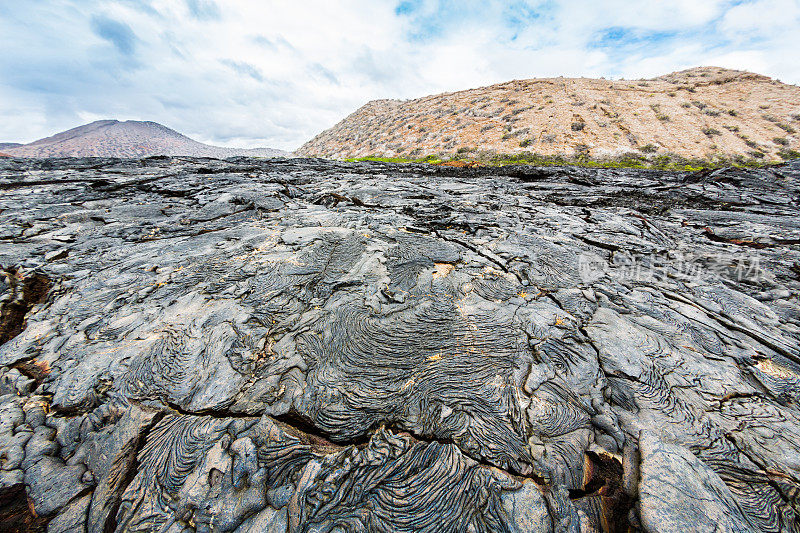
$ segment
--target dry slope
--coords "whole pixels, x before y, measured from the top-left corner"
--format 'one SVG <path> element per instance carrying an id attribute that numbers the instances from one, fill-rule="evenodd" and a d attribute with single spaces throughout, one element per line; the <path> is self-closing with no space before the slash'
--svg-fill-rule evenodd
<path id="1" fill-rule="evenodd" d="M 497 153 L 535 152 L 545 155 L 584 153 L 600 158 L 639 150 L 650 153 L 672 153 L 687 157 L 740 156 L 751 158 L 778 159 L 800 149 L 800 87 L 783 83 L 758 74 L 703 66 L 647 80 L 621 80 L 557 78 L 518 80 L 476 89 L 435 95 L 412 100 L 379 100 L 370 102 L 333 127 L 321 133 L 297 150 L 299 155 L 342 158 L 372 155 L 413 157 L 480 150 Z"/>

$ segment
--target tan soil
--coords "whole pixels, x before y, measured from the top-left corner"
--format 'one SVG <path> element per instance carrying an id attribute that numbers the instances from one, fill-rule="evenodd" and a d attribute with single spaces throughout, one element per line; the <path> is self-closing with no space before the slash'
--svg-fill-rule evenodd
<path id="1" fill-rule="evenodd" d="M 550 78 L 513 81 L 481 88 L 429 96 L 411 100 L 372 100 L 333 127 L 321 133 L 298 149 L 297 155 L 342 158 L 370 156 L 397 157 L 421 157 L 432 154 L 451 155 L 461 149 L 510 154 L 526 151 L 547 155 L 585 153 L 597 158 L 610 157 L 646 148 L 687 157 L 739 156 L 778 159 L 779 150 L 800 150 L 800 88 L 754 73 L 711 67 L 700 67 L 645 80 L 612 80 L 580 78 Z"/>

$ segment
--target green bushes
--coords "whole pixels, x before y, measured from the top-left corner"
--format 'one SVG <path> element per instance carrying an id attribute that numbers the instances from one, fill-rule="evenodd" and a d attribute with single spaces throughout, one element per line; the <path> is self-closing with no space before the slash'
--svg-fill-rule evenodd
<path id="1" fill-rule="evenodd" d="M 719 168 L 728 166 L 747 167 L 758 167 L 775 163 L 766 160 L 764 152 L 755 150 L 748 153 L 749 157 L 737 156 L 730 158 L 717 154 L 704 159 L 683 157 L 672 153 L 663 153 L 656 155 L 645 153 L 627 153 L 614 157 L 592 159 L 589 155 L 589 146 L 579 144 L 574 147 L 575 151 L 574 155 L 544 155 L 528 151 L 512 154 L 485 152 L 470 148 L 470 154 L 483 165 L 492 166 L 521 165 L 548 166 L 565 166 L 570 165 L 594 168 L 631 168 L 682 171 L 695 171 L 707 168 Z M 379 157 L 374 156 L 349 159 L 345 161 L 377 161 L 393 163 L 422 163 L 435 164 L 458 158 L 439 155 L 429 155 L 421 158 Z M 777 153 L 784 160 L 800 158 L 800 152 L 788 149 L 784 149 Z M 416 148 L 409 155 L 417 152 Z"/>

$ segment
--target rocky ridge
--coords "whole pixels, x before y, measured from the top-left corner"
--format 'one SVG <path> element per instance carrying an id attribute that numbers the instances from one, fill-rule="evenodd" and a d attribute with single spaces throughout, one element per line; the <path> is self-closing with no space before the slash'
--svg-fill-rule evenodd
<path id="1" fill-rule="evenodd" d="M 800 162 L 759 170 L 727 169 L 689 174 L 650 171 L 515 167 L 473 169 L 301 160 L 151 158 L 147 159 L 0 160 L 0 520 L 23 531 L 453 531 L 797 531 L 800 473 L 800 223 L 798 216 Z"/>
<path id="2" fill-rule="evenodd" d="M 104 157 L 137 158 L 155 156 L 181 156 L 222 158 L 239 156 L 262 157 L 281 157 L 290 155 L 285 151 L 268 148 L 242 149 L 212 146 L 198 142 L 158 123 L 147 121 L 134 121 L 100 120 L 59 133 L 53 136 L 38 140 L 28 144 L 8 143 L 0 144 L 0 149 L 6 156 L 17 157 L 49 158 L 70 157 Z"/>
<path id="3" fill-rule="evenodd" d="M 544 155 L 586 156 L 598 159 L 617 157 L 629 152 L 711 159 L 722 157 L 773 160 L 800 157 L 800 87 L 784 84 L 759 74 L 705 66 L 647 80 L 620 80 L 561 78 L 518 80 L 486 87 L 407 100 L 377 100 L 368 103 L 336 125 L 316 136 L 297 151 L 298 155 L 343 158 L 371 156 L 418 158 L 432 154 L 474 156 L 480 153 L 501 154 L 532 152 Z"/>

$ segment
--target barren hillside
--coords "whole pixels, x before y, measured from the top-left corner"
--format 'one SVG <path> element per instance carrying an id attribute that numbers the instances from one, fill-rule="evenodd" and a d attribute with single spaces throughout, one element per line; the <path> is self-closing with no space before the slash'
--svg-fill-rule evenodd
<path id="1" fill-rule="evenodd" d="M 800 149 L 800 87 L 783 83 L 758 74 L 712 67 L 700 67 L 646 80 L 621 80 L 557 78 L 518 80 L 486 87 L 407 100 L 376 100 L 368 103 L 333 127 L 316 136 L 297 151 L 299 155 L 341 158 L 374 155 L 390 157 L 420 157 L 431 154 L 448 154 L 482 151 L 511 154 L 526 151 L 547 155 L 583 153 L 598 158 L 617 156 L 631 151 L 658 154 L 671 153 L 686 157 L 712 158 L 716 156 L 773 159 L 795 157 Z"/>
<path id="2" fill-rule="evenodd" d="M 41 158 L 64 157 L 116 157 L 179 156 L 212 157 L 222 158 L 236 156 L 272 157 L 289 155 L 284 151 L 268 148 L 244 149 L 227 148 L 208 145 L 193 140 L 163 125 L 148 121 L 134 121 L 100 120 L 25 145 L 9 146 L 13 143 L 7 143 L 2 151 L 14 157 L 32 157 Z"/>

